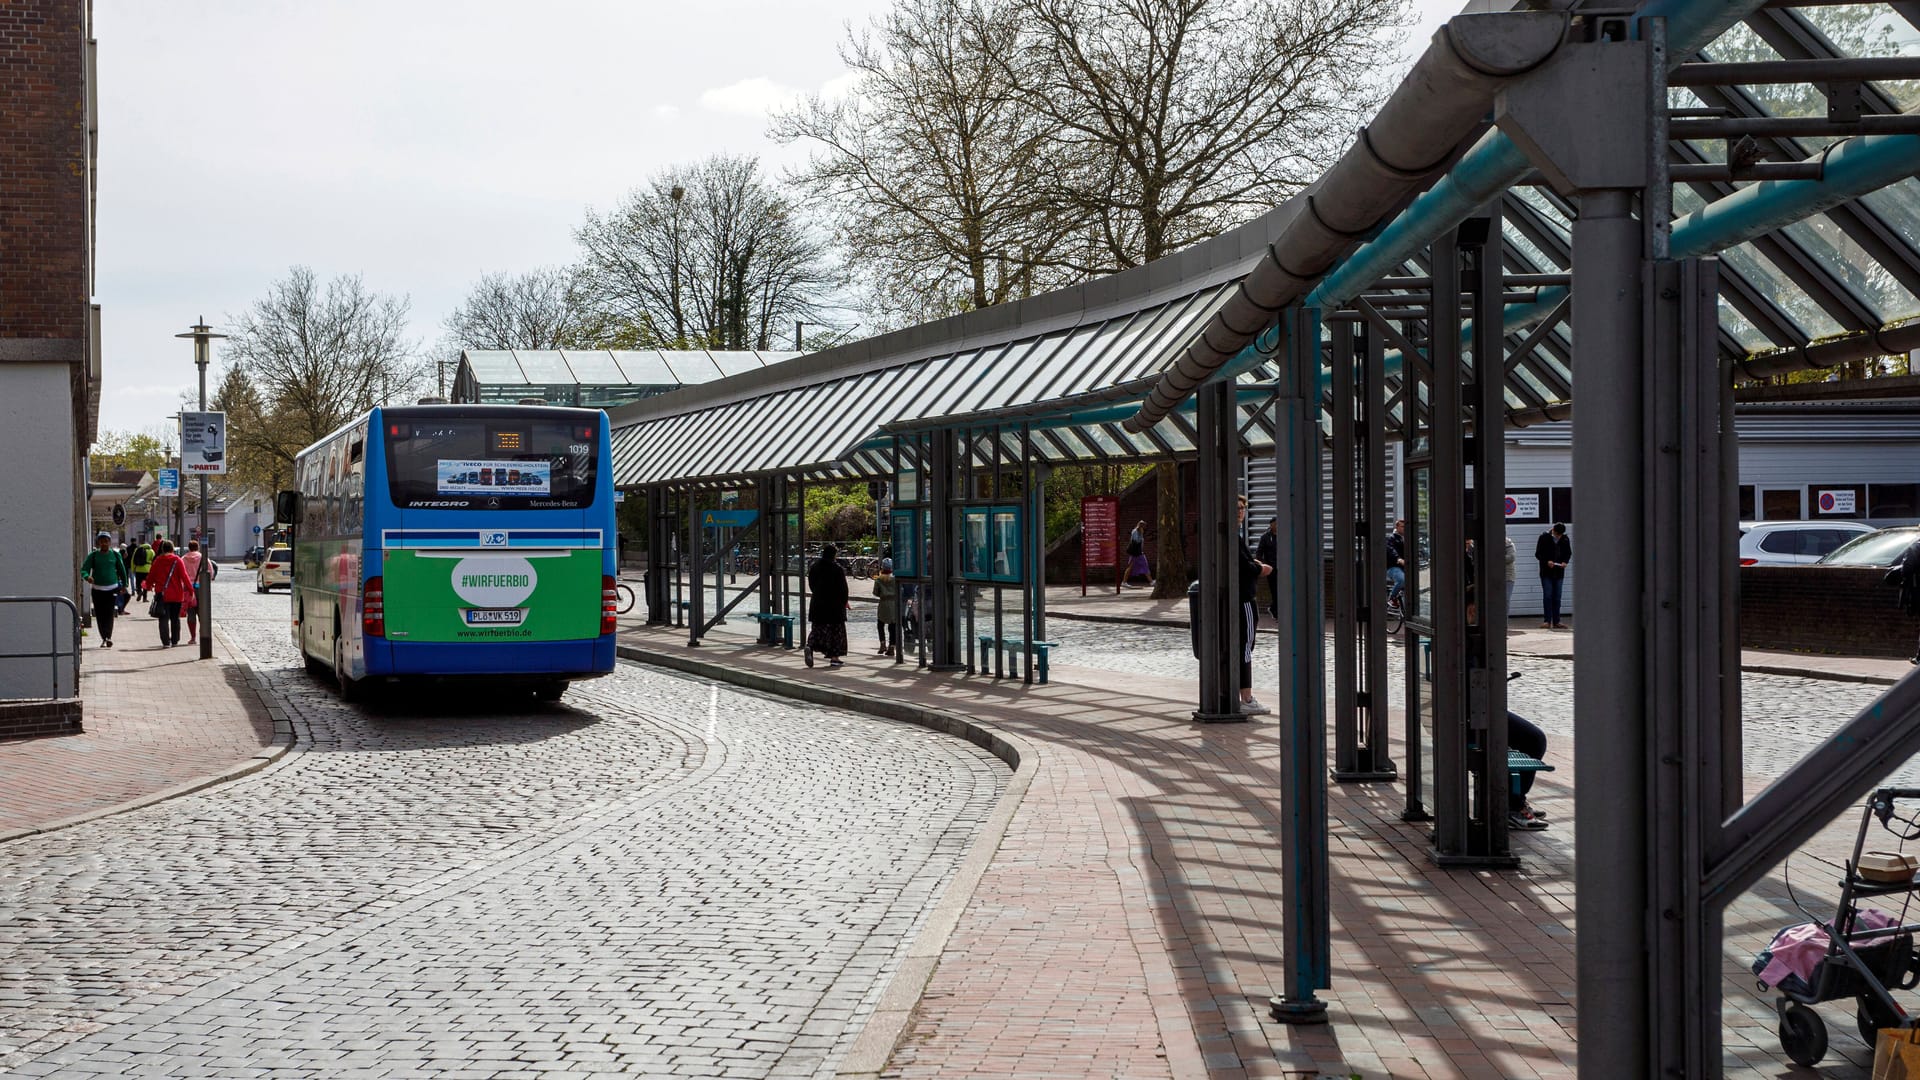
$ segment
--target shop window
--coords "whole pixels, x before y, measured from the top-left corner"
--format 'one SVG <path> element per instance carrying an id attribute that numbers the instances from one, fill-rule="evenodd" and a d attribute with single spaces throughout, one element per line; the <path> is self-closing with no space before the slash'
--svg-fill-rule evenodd
<path id="1" fill-rule="evenodd" d="M 1868 488 L 1867 503 L 1868 517 L 1879 519 L 1891 519 L 1914 520 L 1920 519 L 1920 484 L 1870 484 Z"/>

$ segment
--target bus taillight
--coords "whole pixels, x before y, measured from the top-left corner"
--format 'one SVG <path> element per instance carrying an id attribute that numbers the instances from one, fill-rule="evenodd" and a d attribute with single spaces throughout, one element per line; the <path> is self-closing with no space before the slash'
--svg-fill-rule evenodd
<path id="1" fill-rule="evenodd" d="M 362 619 L 364 635 L 368 637 L 384 637 L 384 598 L 383 581 L 381 577 L 375 576 L 365 580 L 362 593 Z"/>
<path id="2" fill-rule="evenodd" d="M 602 612 L 600 631 L 602 635 L 615 633 L 617 629 L 617 617 L 619 601 L 616 579 L 612 576 L 603 575 Z"/>

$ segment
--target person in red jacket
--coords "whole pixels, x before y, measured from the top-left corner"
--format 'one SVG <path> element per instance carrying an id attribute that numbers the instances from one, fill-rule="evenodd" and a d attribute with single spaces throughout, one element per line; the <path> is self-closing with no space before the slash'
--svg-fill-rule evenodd
<path id="1" fill-rule="evenodd" d="M 179 643 L 181 628 L 180 618 L 182 607 L 192 595 L 193 583 L 182 560 L 174 551 L 171 542 L 162 540 L 158 546 L 159 554 L 149 571 L 148 584 L 156 591 L 161 648 L 171 647 Z"/>

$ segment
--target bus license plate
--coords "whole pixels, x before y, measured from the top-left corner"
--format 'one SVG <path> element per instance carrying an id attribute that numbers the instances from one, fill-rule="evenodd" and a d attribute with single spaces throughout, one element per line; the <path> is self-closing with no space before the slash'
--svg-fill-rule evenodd
<path id="1" fill-rule="evenodd" d="M 467 609 L 465 613 L 468 625 L 518 625 L 524 621 L 525 609 L 511 608 L 509 609 Z"/>

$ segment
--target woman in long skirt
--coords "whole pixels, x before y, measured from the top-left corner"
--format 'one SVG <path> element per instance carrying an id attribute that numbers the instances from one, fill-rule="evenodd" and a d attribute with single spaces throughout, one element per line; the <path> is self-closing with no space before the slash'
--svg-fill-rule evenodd
<path id="1" fill-rule="evenodd" d="M 827 657 L 832 668 L 844 666 L 840 658 L 848 652 L 847 617 L 849 605 L 849 588 L 846 574 L 837 564 L 837 548 L 831 543 L 823 546 L 819 559 L 809 567 L 807 576 L 811 599 L 809 615 L 812 628 L 806 640 L 803 654 L 805 665 L 812 668 L 816 651 Z"/>

